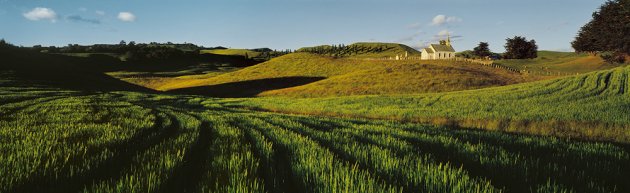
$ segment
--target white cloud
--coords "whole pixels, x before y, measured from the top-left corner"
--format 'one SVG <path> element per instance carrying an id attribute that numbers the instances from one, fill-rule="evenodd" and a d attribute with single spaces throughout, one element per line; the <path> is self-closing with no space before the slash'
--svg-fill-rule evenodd
<path id="1" fill-rule="evenodd" d="M 102 16 L 106 15 L 105 14 L 105 12 L 103 11 L 98 10 L 94 12 L 96 13 L 95 14 Z"/>
<path id="2" fill-rule="evenodd" d="M 135 21 L 136 17 L 133 13 L 129 12 L 120 12 L 118 15 L 118 19 L 125 22 L 131 22 Z"/>
<path id="3" fill-rule="evenodd" d="M 438 15 L 432 19 L 431 25 L 443 25 L 449 23 L 461 22 L 462 20 L 463 19 L 454 16 Z"/>
<path id="4" fill-rule="evenodd" d="M 32 10 L 23 14 L 24 17 L 28 19 L 33 21 L 44 20 L 49 20 L 52 22 L 56 22 L 57 18 L 57 14 L 51 9 L 47 8 L 37 7 Z"/>

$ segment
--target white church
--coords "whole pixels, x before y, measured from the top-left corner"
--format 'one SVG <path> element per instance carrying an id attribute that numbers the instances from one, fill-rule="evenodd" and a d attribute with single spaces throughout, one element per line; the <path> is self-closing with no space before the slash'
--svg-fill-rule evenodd
<path id="1" fill-rule="evenodd" d="M 446 40 L 442 40 L 441 39 L 440 44 L 430 44 L 428 47 L 421 50 L 421 59 L 424 60 L 429 60 L 450 59 L 454 59 L 455 57 L 455 51 L 451 44 L 450 38 L 450 34 Z"/>

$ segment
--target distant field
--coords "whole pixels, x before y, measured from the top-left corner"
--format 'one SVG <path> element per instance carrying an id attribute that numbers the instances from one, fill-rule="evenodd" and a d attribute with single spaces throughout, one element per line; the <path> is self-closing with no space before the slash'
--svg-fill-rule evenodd
<path id="1" fill-rule="evenodd" d="M 175 84 L 181 82 L 207 79 L 222 74 L 235 71 L 242 68 L 226 65 L 208 65 L 200 64 L 192 67 L 184 68 L 178 71 L 147 72 L 124 71 L 108 72 L 106 74 L 124 81 L 127 82 L 145 87 L 156 90 L 161 91 L 165 90 L 163 85 Z"/>
<path id="2" fill-rule="evenodd" d="M 230 55 L 247 56 L 251 58 L 257 57 L 262 54 L 259 52 L 253 51 L 246 49 L 215 49 L 211 50 L 200 50 L 201 55 L 202 54 L 207 53 L 222 55 Z"/>
<path id="3" fill-rule="evenodd" d="M 457 97 L 452 93 L 431 97 L 358 97 L 319 99 L 220 99 L 197 96 L 150 94 L 135 92 L 89 92 L 36 85 L 14 77 L 11 72 L 0 72 L 0 192 L 367 192 L 606 192 L 629 192 L 630 149 L 628 145 L 531 136 L 388 121 L 279 114 L 250 110 L 269 101 L 289 109 L 316 110 L 324 105 L 342 112 L 354 112 L 360 115 L 380 114 L 389 117 L 399 109 L 420 108 L 432 105 L 441 113 L 470 111 L 474 104 L 459 106 L 447 101 L 466 99 L 475 100 L 499 114 L 503 113 L 510 98 L 531 98 L 531 102 L 545 100 L 527 95 L 549 98 L 548 104 L 539 107 L 546 108 L 559 102 L 556 110 L 568 104 L 544 95 L 545 90 L 554 90 L 573 80 L 536 83 L 527 88 L 513 86 L 460 93 Z M 601 106 L 600 97 L 607 96 L 620 107 L 605 106 L 618 122 L 627 118 L 627 104 L 612 92 L 617 84 L 613 84 L 601 95 L 584 98 L 589 102 Z M 576 115 L 588 115 L 574 105 L 558 116 L 562 119 L 575 109 Z M 587 78 L 584 90 L 600 90 L 591 79 Z M 497 110 L 480 96 L 476 97 L 480 92 L 489 99 L 498 99 Z M 593 110 L 592 118 L 607 120 L 596 113 L 605 111 L 587 106 Z M 610 83 L 619 82 L 617 75 L 623 71 L 614 71 Z M 550 85 L 549 89 L 539 88 L 540 84 Z M 509 111 L 522 112 L 510 106 Z M 583 89 L 575 88 L 576 94 Z M 610 72 L 601 72 L 604 77 Z M 429 108 L 424 113 L 433 113 Z"/>
<path id="4" fill-rule="evenodd" d="M 586 54 L 579 54 L 571 52 L 538 51 L 538 57 L 534 59 L 504 60 L 499 60 L 495 63 L 522 70 L 526 70 L 536 74 L 544 75 L 563 76 L 570 74 L 574 74 L 585 73 L 600 70 L 609 69 L 620 66 L 618 65 L 606 64 L 600 57 Z"/>
<path id="5" fill-rule="evenodd" d="M 275 58 L 266 62 L 240 70 L 205 79 L 185 80 L 171 82 L 162 86 L 164 90 L 182 89 L 199 87 L 200 92 L 204 86 L 211 95 L 211 86 L 229 84 L 237 87 L 240 82 L 259 84 L 265 86 L 265 81 L 286 78 L 304 82 L 304 86 L 294 85 L 286 89 L 280 86 L 272 89 L 261 90 L 260 95 L 267 96 L 272 95 L 309 97 L 324 96 L 358 95 L 363 94 L 400 94 L 434 92 L 460 90 L 512 84 L 536 79 L 536 77 L 523 76 L 519 74 L 474 64 L 450 61 L 396 61 L 392 60 L 382 61 L 351 58 L 341 58 L 337 59 L 310 53 L 295 53 Z"/>

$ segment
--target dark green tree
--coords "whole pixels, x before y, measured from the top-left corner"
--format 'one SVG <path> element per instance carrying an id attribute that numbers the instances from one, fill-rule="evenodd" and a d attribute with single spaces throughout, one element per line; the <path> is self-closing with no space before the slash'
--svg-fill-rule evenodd
<path id="1" fill-rule="evenodd" d="M 513 37 L 515 38 L 510 38 L 506 39 L 506 42 L 505 47 L 506 51 L 503 56 L 506 59 L 525 59 L 536 58 L 537 56 L 537 50 L 538 48 L 534 39 L 529 41 L 524 37 L 518 36 Z"/>
<path id="2" fill-rule="evenodd" d="M 476 46 L 473 50 L 473 54 L 479 57 L 483 57 L 481 58 L 487 57 L 492 55 L 492 53 L 489 48 L 489 44 L 486 42 L 480 42 L 477 47 Z"/>
<path id="3" fill-rule="evenodd" d="M 609 0 L 602 5 L 599 10 L 592 14 L 592 20 L 583 26 L 579 31 L 575 39 L 572 43 L 572 47 L 578 52 L 596 52 L 605 51 L 611 53 L 605 57 L 602 53 L 603 58 L 610 62 L 615 60 L 607 60 L 611 58 L 619 58 L 616 60 L 623 58 L 630 53 L 630 0 Z"/>

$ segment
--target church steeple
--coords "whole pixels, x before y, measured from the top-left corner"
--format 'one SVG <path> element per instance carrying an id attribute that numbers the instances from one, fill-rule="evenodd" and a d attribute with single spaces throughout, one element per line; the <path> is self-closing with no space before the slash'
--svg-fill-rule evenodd
<path id="1" fill-rule="evenodd" d="M 447 46 L 451 46 L 450 35 L 450 33 L 447 33 L 447 37 L 446 44 Z"/>

